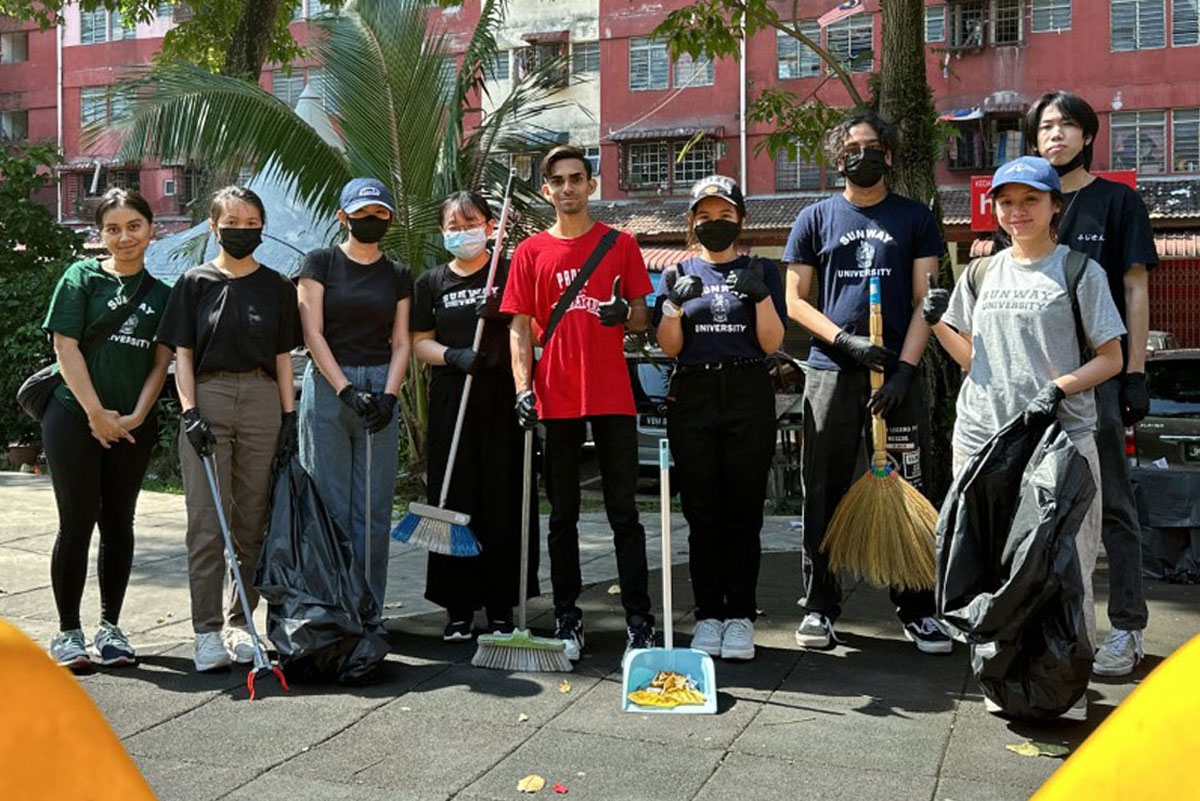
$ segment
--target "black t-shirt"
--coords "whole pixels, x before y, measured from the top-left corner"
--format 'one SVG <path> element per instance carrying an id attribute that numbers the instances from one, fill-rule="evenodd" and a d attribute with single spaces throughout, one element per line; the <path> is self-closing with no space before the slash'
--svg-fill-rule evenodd
<path id="1" fill-rule="evenodd" d="M 306 255 L 299 277 L 312 279 L 323 285 L 323 333 L 335 359 L 340 365 L 353 366 L 386 364 L 391 358 L 391 338 L 397 303 L 412 295 L 413 281 L 409 270 L 382 256 L 372 264 L 360 264 L 350 259 L 340 247 L 317 249 Z"/>
<path id="2" fill-rule="evenodd" d="M 450 348 L 471 347 L 478 319 L 474 313 L 476 304 L 484 295 L 488 271 L 486 267 L 464 277 L 452 271 L 447 263 L 424 272 L 415 279 L 413 311 L 410 320 L 411 331 L 434 331 L 436 341 Z M 485 325 L 479 353 L 478 369 L 511 371 L 508 328 L 505 320 L 488 320 Z M 499 300 L 506 282 L 509 264 L 502 259 L 498 266 L 492 292 Z M 452 367 L 434 366 L 434 372 L 457 369 Z"/>
<path id="3" fill-rule="evenodd" d="M 183 347 L 195 350 L 194 367 L 196 376 L 219 371 L 247 372 L 260 368 L 275 377 L 275 357 L 302 343 L 295 287 L 286 277 L 263 265 L 245 276 L 231 278 L 209 263 L 190 269 L 174 286 L 158 329 L 157 339 L 172 348 Z"/>

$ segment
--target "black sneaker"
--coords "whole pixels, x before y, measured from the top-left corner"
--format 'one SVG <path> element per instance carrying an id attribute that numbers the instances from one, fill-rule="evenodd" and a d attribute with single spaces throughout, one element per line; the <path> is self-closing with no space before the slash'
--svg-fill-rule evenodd
<path id="1" fill-rule="evenodd" d="M 471 621 L 452 621 L 446 624 L 443 634 L 443 641 L 448 642 L 459 642 L 470 641 L 472 637 Z"/>
<path id="2" fill-rule="evenodd" d="M 654 647 L 655 633 L 655 629 L 653 625 L 645 622 L 640 622 L 629 626 L 627 629 L 627 651 L 639 649 L 648 649 Z"/>
<path id="3" fill-rule="evenodd" d="M 487 631 L 492 634 L 505 635 L 511 634 L 515 629 L 514 622 L 510 619 L 497 619 L 490 620 L 487 626 Z"/>
<path id="4" fill-rule="evenodd" d="M 569 661 L 576 662 L 581 658 L 581 654 L 584 643 L 584 631 L 582 621 L 570 615 L 564 615 L 557 618 L 554 637 L 563 641 L 566 655 Z"/>
<path id="5" fill-rule="evenodd" d="M 952 640 L 937 620 L 932 617 L 925 617 L 915 621 L 905 623 L 903 627 L 906 637 L 913 642 L 922 653 L 943 654 L 950 653 L 952 649 Z"/>

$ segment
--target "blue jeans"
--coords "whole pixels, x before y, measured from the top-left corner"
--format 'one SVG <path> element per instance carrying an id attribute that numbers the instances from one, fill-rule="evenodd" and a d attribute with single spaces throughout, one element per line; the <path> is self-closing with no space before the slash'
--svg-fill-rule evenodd
<path id="1" fill-rule="evenodd" d="M 331 516 L 349 536 L 358 570 L 365 562 L 365 481 L 368 434 L 361 418 L 340 400 L 330 384 L 311 361 L 304 375 L 299 415 L 299 456 L 302 464 L 312 477 Z M 382 608 L 385 596 L 392 510 L 398 461 L 398 421 L 395 413 L 387 427 L 370 437 L 371 453 L 371 504 L 370 517 L 371 551 L 368 582 L 377 603 Z M 359 389 L 380 392 L 385 387 L 388 364 L 368 366 L 342 366 L 343 374 Z"/>

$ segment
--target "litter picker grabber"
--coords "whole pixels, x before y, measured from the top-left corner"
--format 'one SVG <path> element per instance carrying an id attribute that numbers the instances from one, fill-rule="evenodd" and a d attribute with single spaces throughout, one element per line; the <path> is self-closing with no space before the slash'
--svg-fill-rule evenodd
<path id="1" fill-rule="evenodd" d="M 673 636 L 670 481 L 669 474 L 671 460 L 668 439 L 659 440 L 660 471 L 661 541 L 664 648 L 628 650 L 623 659 L 623 682 L 622 709 L 627 712 L 691 714 L 711 714 L 717 711 L 715 669 L 711 656 L 697 649 L 674 647 Z"/>
<path id="2" fill-rule="evenodd" d="M 410 503 L 408 512 L 391 533 L 393 539 L 426 548 L 432 552 L 454 556 L 474 556 L 480 553 L 480 544 L 469 528 L 470 514 L 446 508 L 459 445 L 474 377 L 473 373 L 468 373 L 461 397 L 437 506 L 415 502 Z M 485 284 L 485 300 L 491 296 L 497 270 L 502 253 L 506 227 L 511 208 L 511 196 L 516 174 L 515 169 L 510 171 L 496 236 L 496 240 Z M 481 345 L 486 320 L 482 316 L 477 320 L 472 347 L 477 355 Z"/>
<path id="3" fill-rule="evenodd" d="M 527 605 L 529 542 L 529 527 L 531 516 L 533 430 L 526 430 L 524 441 L 522 514 L 521 519 L 521 553 L 517 628 L 510 634 L 487 634 L 477 637 L 477 650 L 471 661 L 474 666 L 518 672 L 569 672 L 574 668 L 565 653 L 565 645 L 563 640 L 533 636 L 527 628 Z"/>
<path id="4" fill-rule="evenodd" d="M 261 673 L 273 673 L 285 692 L 290 691 L 281 667 L 269 659 L 260 639 L 253 618 L 253 611 L 250 606 L 241 575 L 237 556 L 233 545 L 232 536 L 226 520 L 215 470 L 215 457 L 210 455 L 202 457 L 223 538 L 226 561 L 233 578 L 246 621 L 247 630 L 251 639 L 254 651 L 253 665 L 247 676 L 247 685 L 250 701 L 256 697 L 255 680 Z"/>
<path id="5" fill-rule="evenodd" d="M 371 582 L 372 548 L 371 530 L 372 526 L 372 508 L 371 504 L 372 484 L 372 467 L 373 435 L 368 429 L 366 433 L 364 518 L 364 577 L 369 589 Z M 382 609 L 383 598 L 376 599 Z"/>

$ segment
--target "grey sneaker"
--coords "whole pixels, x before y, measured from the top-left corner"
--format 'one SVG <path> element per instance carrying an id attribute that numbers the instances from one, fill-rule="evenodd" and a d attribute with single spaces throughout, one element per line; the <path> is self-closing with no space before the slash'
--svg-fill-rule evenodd
<path id="1" fill-rule="evenodd" d="M 832 622 L 823 614 L 816 612 L 809 612 L 795 632 L 795 640 L 799 646 L 812 649 L 828 649 L 838 640 L 834 632 Z"/>
<path id="2" fill-rule="evenodd" d="M 1079 722 L 1087 720 L 1088 704 L 1086 694 L 1078 699 L 1072 707 L 1059 715 L 1059 720 Z"/>
<path id="3" fill-rule="evenodd" d="M 724 625 L 720 655 L 724 660 L 750 660 L 754 658 L 755 652 L 753 622 L 745 618 L 726 620 Z"/>
<path id="4" fill-rule="evenodd" d="M 97 660 L 101 665 L 110 666 L 123 666 L 134 665 L 137 661 L 135 652 L 123 631 L 117 626 L 102 620 L 94 639 L 94 646 L 98 656 Z"/>
<path id="5" fill-rule="evenodd" d="M 222 640 L 221 632 L 198 633 L 195 638 L 194 655 L 194 664 L 197 671 L 204 672 L 227 668 L 232 664 L 230 657 Z"/>
<path id="6" fill-rule="evenodd" d="M 83 632 L 79 629 L 74 629 L 61 632 L 53 638 L 49 651 L 51 658 L 55 660 L 58 665 L 74 670 L 81 670 L 91 667 L 92 661 Z"/>
<path id="7" fill-rule="evenodd" d="M 714 618 L 706 618 L 698 621 L 693 631 L 691 643 L 691 648 L 699 650 L 711 656 L 716 657 L 721 655 L 722 646 L 723 622 Z"/>
<path id="8" fill-rule="evenodd" d="M 247 629 L 239 627 L 226 627 L 222 633 L 223 644 L 233 662 L 240 664 L 249 664 L 254 661 L 255 651 L 252 640 Z"/>
<path id="9" fill-rule="evenodd" d="M 1114 629 L 1094 657 L 1093 672 L 1100 676 L 1115 677 L 1129 675 L 1144 657 L 1141 631 Z"/>

